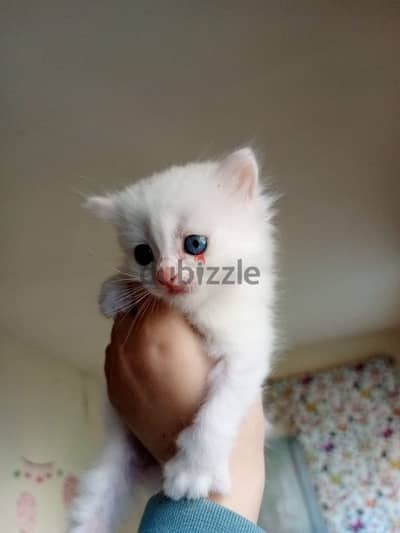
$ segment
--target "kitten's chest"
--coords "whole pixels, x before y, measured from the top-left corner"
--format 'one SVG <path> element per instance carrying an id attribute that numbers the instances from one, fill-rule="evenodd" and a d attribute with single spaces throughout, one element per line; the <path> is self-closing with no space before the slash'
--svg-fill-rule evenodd
<path id="1" fill-rule="evenodd" d="M 250 330 L 255 334 L 262 328 L 262 324 L 264 312 L 264 307 L 262 303 L 256 301 L 244 303 L 239 300 L 233 301 L 222 301 L 214 302 L 210 302 L 190 314 L 189 320 L 204 338 L 209 348 L 215 345 L 219 346 L 229 344 L 233 342 L 240 344 L 242 339 L 247 338 Z"/>

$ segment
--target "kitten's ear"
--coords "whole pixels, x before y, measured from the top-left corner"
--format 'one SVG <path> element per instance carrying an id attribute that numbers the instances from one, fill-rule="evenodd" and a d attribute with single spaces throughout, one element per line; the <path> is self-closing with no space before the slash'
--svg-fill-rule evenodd
<path id="1" fill-rule="evenodd" d="M 259 169 L 255 154 L 251 148 L 246 147 L 238 150 L 226 157 L 220 164 L 218 173 L 222 178 L 224 183 L 231 191 L 239 194 L 245 199 L 252 199 L 255 195 L 257 189 Z"/>
<path id="2" fill-rule="evenodd" d="M 88 197 L 83 205 L 83 207 L 94 213 L 97 217 L 108 221 L 112 220 L 114 216 L 115 210 L 114 200 L 112 196 L 92 196 Z"/>

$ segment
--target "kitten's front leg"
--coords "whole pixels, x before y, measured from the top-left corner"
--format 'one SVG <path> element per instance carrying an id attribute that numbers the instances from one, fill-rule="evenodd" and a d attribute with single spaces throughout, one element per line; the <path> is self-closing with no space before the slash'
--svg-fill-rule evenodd
<path id="1" fill-rule="evenodd" d="M 266 372 L 262 354 L 258 357 L 254 354 L 250 364 L 245 350 L 242 354 L 236 353 L 230 358 L 225 358 L 218 362 L 209 376 L 209 388 L 207 397 L 191 426 L 181 432 L 177 440 L 178 453 L 164 466 L 164 492 L 173 499 L 206 497 L 212 491 L 223 494 L 230 493 L 229 454 L 241 422 L 249 408 L 260 392 Z"/>

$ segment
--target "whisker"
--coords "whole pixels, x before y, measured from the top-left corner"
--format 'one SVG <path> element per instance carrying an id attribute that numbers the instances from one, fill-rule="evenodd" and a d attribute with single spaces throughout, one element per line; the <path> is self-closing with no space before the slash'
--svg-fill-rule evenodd
<path id="1" fill-rule="evenodd" d="M 133 300 L 137 297 L 141 296 L 141 294 L 136 293 L 132 293 L 128 291 L 127 291 L 120 294 L 116 297 L 114 301 L 116 302 L 129 300 Z"/>
<path id="2" fill-rule="evenodd" d="M 119 295 L 121 296 L 125 296 L 127 295 L 131 297 L 132 296 L 140 296 L 144 294 L 145 294 L 149 293 L 143 289 L 139 290 L 138 289 L 127 286 L 121 290 Z"/>
<path id="3" fill-rule="evenodd" d="M 116 328 L 121 327 L 123 323 L 126 319 L 128 315 L 129 315 L 131 310 L 130 309 L 126 309 L 124 313 L 122 310 L 122 315 L 119 322 L 118 323 L 116 327 Z"/>
<path id="4" fill-rule="evenodd" d="M 130 282 L 134 284 L 134 286 L 138 286 L 139 287 L 141 285 L 135 285 L 139 283 L 131 277 L 118 277 L 113 280 L 113 282 L 118 283 L 122 283 Z"/>
<path id="5" fill-rule="evenodd" d="M 139 310 L 131 324 L 129 328 L 128 333 L 122 345 L 124 347 L 131 333 L 133 328 L 141 317 L 145 314 L 144 313 L 148 306 L 148 301 L 147 296 L 146 296 Z"/>
<path id="6" fill-rule="evenodd" d="M 154 313 L 157 309 L 159 300 L 154 297 L 152 299 L 152 303 L 151 312 Z"/>
<path id="7" fill-rule="evenodd" d="M 114 266 L 111 268 L 118 273 L 126 276 L 131 277 L 131 273 L 130 272 L 126 272 L 121 270 L 118 268 Z"/>
<path id="8" fill-rule="evenodd" d="M 158 304 L 158 300 L 145 288 L 135 278 L 132 273 L 104 262 L 118 275 L 114 275 L 113 283 L 117 283 L 122 286 L 118 296 L 114 303 L 118 313 L 122 315 L 119 322 L 119 325 L 123 323 L 128 315 L 136 308 L 136 312 L 130 326 L 129 331 L 124 344 L 129 337 L 135 324 L 141 320 L 149 312 L 154 312 Z M 88 249 L 89 254 L 95 257 L 99 255 L 92 249 Z M 82 195 L 81 191 L 74 191 L 79 194 Z M 103 263 L 105 259 L 101 258 Z"/>
<path id="9" fill-rule="evenodd" d="M 147 298 L 147 295 L 142 295 L 142 296 L 135 298 L 130 297 L 132 296 L 126 296 L 122 298 L 120 298 L 115 301 L 115 305 L 119 312 L 120 312 L 126 309 L 132 310 L 134 308 L 138 306 L 138 304 Z"/>
<path id="10" fill-rule="evenodd" d="M 152 300 L 152 298 L 150 294 L 148 294 L 148 297 L 144 299 L 140 307 L 137 315 L 136 320 L 138 322 L 143 318 L 148 311 L 150 305 Z"/>

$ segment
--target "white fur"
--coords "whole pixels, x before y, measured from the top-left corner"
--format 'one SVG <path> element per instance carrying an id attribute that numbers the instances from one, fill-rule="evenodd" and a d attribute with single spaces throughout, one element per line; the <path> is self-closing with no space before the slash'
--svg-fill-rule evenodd
<path id="1" fill-rule="evenodd" d="M 107 414 L 107 441 L 97 466 L 87 473 L 81 482 L 78 496 L 75 500 L 71 511 L 69 533 L 108 533 L 115 530 L 125 512 L 131 497 L 131 482 L 135 459 L 135 448 L 127 437 L 127 432 L 111 408 Z"/>
<path id="2" fill-rule="evenodd" d="M 157 263 L 167 260 L 174 265 L 183 256 L 183 264 L 195 268 L 194 257 L 181 252 L 184 235 L 199 234 L 208 236 L 208 247 L 205 254 L 207 266 L 235 266 L 240 258 L 245 266 L 256 266 L 260 272 L 259 284 L 207 285 L 193 282 L 189 293 L 171 296 L 162 288 L 143 284 L 154 296 L 168 301 L 184 313 L 205 338 L 207 352 L 218 361 L 209 376 L 207 397 L 191 426 L 182 431 L 177 440 L 178 453 L 163 467 L 164 492 L 173 499 L 205 497 L 211 491 L 226 493 L 230 490 L 228 459 L 232 444 L 243 417 L 261 389 L 262 384 L 270 369 L 274 341 L 271 309 L 273 301 L 273 231 L 271 221 L 273 199 L 264 193 L 258 181 L 258 166 L 253 152 L 246 148 L 233 153 L 221 162 L 194 163 L 170 169 L 141 181 L 112 196 L 89 199 L 89 206 L 102 217 L 112 220 L 117 228 L 126 259 L 123 270 L 135 279 L 140 279 L 141 266 L 136 263 L 132 251 L 136 245 L 145 242 L 151 246 Z M 100 465 L 87 477 L 81 498 L 76 504 L 75 518 L 77 525 L 72 533 L 90 533 L 90 523 L 101 509 L 104 516 L 113 517 L 115 496 L 110 498 L 119 484 L 119 476 L 124 476 L 123 464 L 127 462 L 129 447 L 124 445 L 123 433 L 117 431 L 117 436 L 112 431 Z M 103 312 L 112 316 L 119 305 L 126 301 L 123 282 L 114 278 L 103 286 L 101 301 Z M 109 533 L 114 529 L 113 518 L 108 518 L 101 532 Z M 224 274 L 219 272 L 217 278 L 220 282 Z"/>

